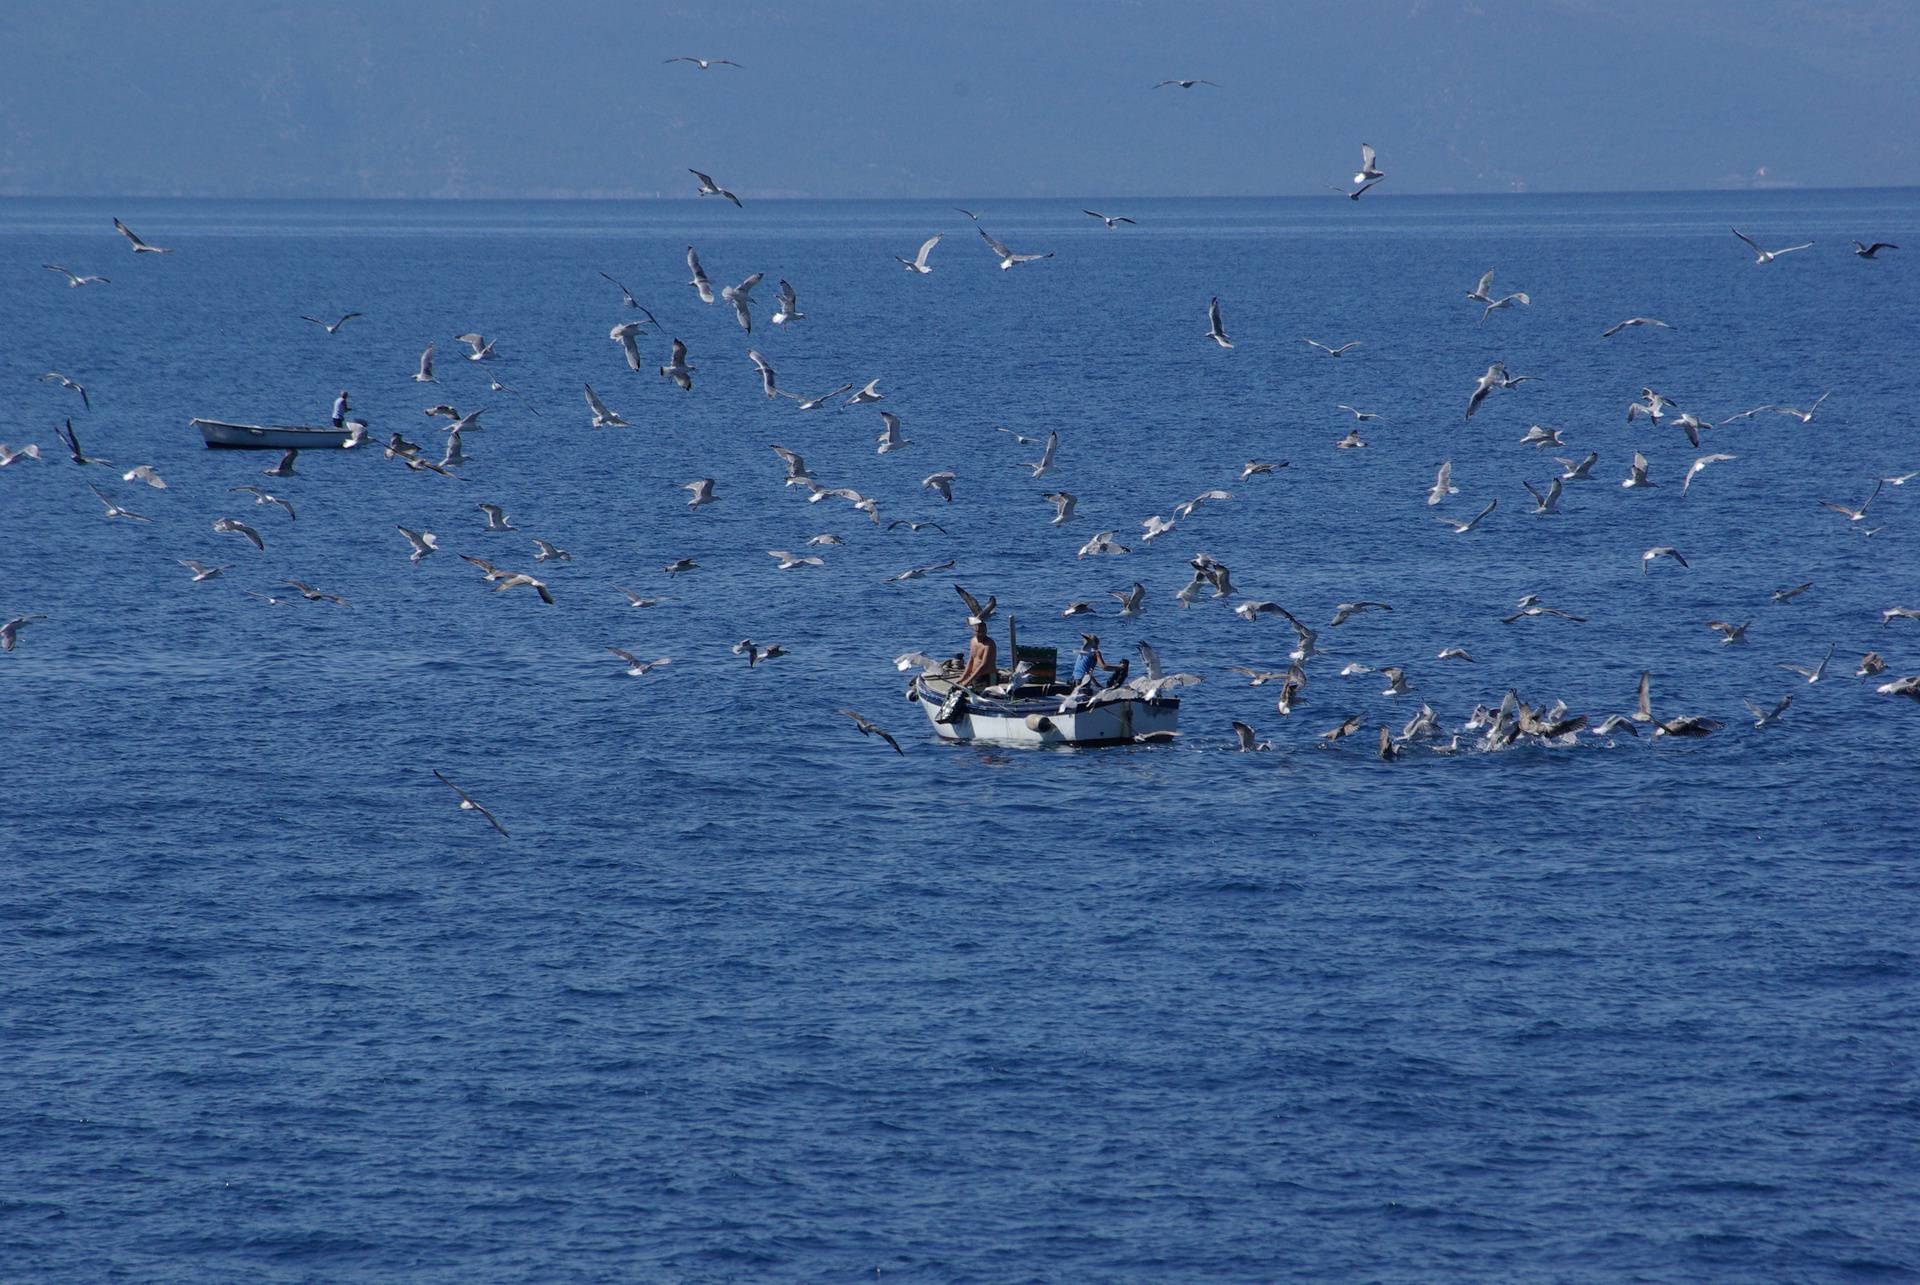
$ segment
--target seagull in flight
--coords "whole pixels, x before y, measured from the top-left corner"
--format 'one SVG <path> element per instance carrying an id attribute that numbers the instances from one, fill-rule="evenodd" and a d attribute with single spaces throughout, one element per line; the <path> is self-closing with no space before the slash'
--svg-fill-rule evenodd
<path id="1" fill-rule="evenodd" d="M 1208 309 L 1209 330 L 1206 337 L 1211 339 L 1224 349 L 1232 349 L 1233 345 L 1224 331 L 1218 300 L 1217 296 L 1210 298 Z"/>
<path id="2" fill-rule="evenodd" d="M 1737 625 L 1721 620 L 1708 620 L 1705 626 L 1722 634 L 1722 645 L 1733 646 L 1744 646 L 1748 643 L 1747 632 L 1751 625 L 1751 620 Z"/>
<path id="3" fill-rule="evenodd" d="M 1042 498 L 1054 506 L 1056 512 L 1048 525 L 1059 526 L 1073 519 L 1078 497 L 1066 491 L 1049 491 L 1042 494 Z"/>
<path id="4" fill-rule="evenodd" d="M 455 341 L 467 344 L 470 350 L 467 359 L 476 362 L 489 360 L 493 357 L 494 341 L 487 340 L 477 332 L 468 332 L 455 337 Z"/>
<path id="5" fill-rule="evenodd" d="M 1735 228 L 1730 228 L 1733 234 L 1755 252 L 1755 265 L 1770 263 L 1782 255 L 1810 248 L 1815 244 L 1810 242 L 1788 246 L 1775 250 L 1767 250 Z"/>
<path id="6" fill-rule="evenodd" d="M 1814 587 L 1813 582 L 1805 582 L 1795 586 L 1778 589 L 1771 592 L 1770 597 L 1775 603 L 1785 605 Z"/>
<path id="7" fill-rule="evenodd" d="M 105 517 L 110 520 L 116 518 L 124 518 L 138 522 L 151 523 L 153 519 L 122 507 L 109 497 L 96 486 L 88 484 L 90 489 L 105 506 Z"/>
<path id="8" fill-rule="evenodd" d="M 1648 326 L 1669 329 L 1674 328 L 1668 323 L 1658 319 L 1641 316 L 1634 316 L 1626 319 L 1606 329 L 1602 333 L 1601 338 L 1610 338 L 1624 329 Z"/>
<path id="9" fill-rule="evenodd" d="M 750 334 L 752 330 L 750 306 L 752 301 L 751 292 L 763 278 L 764 274 L 756 271 L 737 285 L 723 288 L 720 296 L 733 305 L 737 319 L 742 329 Z"/>
<path id="10" fill-rule="evenodd" d="M 223 571 L 231 569 L 233 564 L 227 564 L 208 566 L 191 559 L 176 559 L 176 562 L 190 570 L 193 583 L 200 583 L 219 576 Z"/>
<path id="11" fill-rule="evenodd" d="M 1864 259 L 1875 259 L 1881 250 L 1900 250 L 1899 245 L 1878 240 L 1868 245 L 1856 240 L 1851 243 L 1853 248 L 1852 252 L 1858 257 Z"/>
<path id="12" fill-rule="evenodd" d="M 64 388 L 78 393 L 83 398 L 83 406 L 90 412 L 90 399 L 87 388 L 61 373 L 56 371 L 49 371 L 39 377 L 42 382 L 57 382 Z"/>
<path id="13" fill-rule="evenodd" d="M 1172 85 L 1178 86 L 1184 90 L 1190 90 L 1198 85 L 1207 85 L 1213 87 L 1220 87 L 1217 83 L 1207 79 L 1196 78 L 1192 79 L 1183 79 L 1176 78 L 1163 80 L 1154 85 L 1155 89 Z"/>
<path id="14" fill-rule="evenodd" d="M 288 512 L 290 522 L 298 519 L 291 504 L 283 498 L 269 493 L 254 485 L 241 485 L 227 488 L 230 493 L 244 493 L 252 495 L 256 505 L 276 505 Z"/>
<path id="15" fill-rule="evenodd" d="M 741 64 L 729 59 L 709 59 L 690 56 L 676 56 L 663 60 L 663 64 L 669 64 L 677 62 L 685 62 L 694 64 L 702 71 L 715 67 L 726 66 L 744 69 Z"/>
<path id="16" fill-rule="evenodd" d="M 715 296 L 710 281 L 699 260 L 694 247 L 688 246 L 686 253 L 686 260 L 692 275 L 688 284 L 694 287 L 703 303 L 710 304 L 715 303 Z"/>
<path id="17" fill-rule="evenodd" d="M 769 400 L 776 399 L 779 391 L 777 387 L 777 372 L 757 349 L 749 348 L 746 353 L 750 361 L 755 367 L 760 376 L 764 395 Z"/>
<path id="18" fill-rule="evenodd" d="M 493 503 L 482 502 L 476 505 L 486 516 L 487 522 L 485 530 L 490 533 L 513 531 L 517 529 L 510 521 L 503 507 Z"/>
<path id="19" fill-rule="evenodd" d="M 1357 422 L 1388 422 L 1385 417 L 1372 412 L 1364 411 L 1347 404 L 1337 404 L 1336 409 L 1345 411 L 1354 416 Z"/>
<path id="20" fill-rule="evenodd" d="M 715 481 L 711 478 L 701 478 L 681 485 L 681 489 L 689 490 L 692 494 L 687 506 L 696 510 L 705 505 L 717 502 L 718 498 L 714 492 Z"/>
<path id="21" fill-rule="evenodd" d="M 264 543 L 258 531 L 246 524 L 234 518 L 222 517 L 213 522 L 212 530 L 217 533 L 238 535 L 248 540 L 259 551 L 264 551 Z"/>
<path id="22" fill-rule="evenodd" d="M 897 754 L 905 755 L 895 737 L 865 717 L 852 710 L 842 709 L 835 712 L 852 719 L 856 727 L 863 736 L 877 736 L 894 749 Z"/>
<path id="23" fill-rule="evenodd" d="M 334 335 L 349 320 L 363 316 L 361 312 L 353 311 L 345 312 L 337 321 L 330 324 L 320 318 L 303 314 L 300 319 L 319 326 L 325 330 L 328 335 Z"/>
<path id="24" fill-rule="evenodd" d="M 66 447 L 73 462 L 79 465 L 110 465 L 112 461 L 102 457 L 88 457 L 79 445 L 70 420 L 66 420 L 63 428 L 55 431 Z"/>
<path id="25" fill-rule="evenodd" d="M 1880 493 L 1883 485 L 1882 481 L 1876 479 L 1873 490 L 1867 498 L 1856 507 L 1849 506 L 1834 502 L 1822 501 L 1820 506 L 1845 516 L 1850 522 L 1859 522 L 1865 520 L 1868 514 L 1868 509 Z"/>
<path id="26" fill-rule="evenodd" d="M 781 279 L 778 283 L 775 308 L 769 319 L 773 324 L 784 326 L 790 322 L 805 319 L 806 315 L 798 309 L 796 292 L 787 280 Z"/>
<path id="27" fill-rule="evenodd" d="M 1329 189 L 1344 196 L 1351 201 L 1357 201 L 1374 186 L 1382 180 L 1374 179 L 1360 185 L 1350 191 L 1346 189 L 1329 185 Z"/>
<path id="28" fill-rule="evenodd" d="M 437 535 L 429 531 L 415 531 L 397 524 L 396 528 L 411 545 L 410 562 L 417 563 L 437 551 L 438 547 Z"/>
<path id="29" fill-rule="evenodd" d="M 1043 446 L 1041 458 L 1037 461 L 1023 462 L 1022 466 L 1030 469 L 1032 478 L 1040 478 L 1054 472 L 1054 460 L 1058 443 L 1058 431 L 1050 431 Z"/>
<path id="30" fill-rule="evenodd" d="M 12 652 L 15 648 L 20 630 L 30 623 L 49 619 L 45 614 L 35 613 L 13 617 L 0 625 L 0 652 Z"/>
<path id="31" fill-rule="evenodd" d="M 1547 491 L 1543 494 L 1535 489 L 1531 483 L 1523 479 L 1522 484 L 1537 503 L 1533 511 L 1536 515 L 1553 515 L 1559 513 L 1558 506 L 1563 490 L 1562 478 L 1556 477 L 1550 481 Z"/>
<path id="32" fill-rule="evenodd" d="M 780 395 L 791 398 L 799 402 L 798 410 L 810 411 L 834 399 L 853 388 L 852 383 L 846 383 L 831 391 L 816 397 L 803 397 L 799 394 L 781 390 Z"/>
<path id="33" fill-rule="evenodd" d="M 111 284 L 110 279 L 101 276 L 76 274 L 63 266 L 54 264 L 43 264 L 44 269 L 66 276 L 68 288 L 75 288 L 92 284 Z"/>
<path id="34" fill-rule="evenodd" d="M 932 270 L 928 264 L 928 259 L 932 250 L 942 240 L 942 234 L 936 234 L 922 243 L 913 259 L 907 259 L 895 256 L 897 262 L 901 263 L 907 271 L 923 275 L 930 274 Z"/>
<path id="35" fill-rule="evenodd" d="M 650 661 L 644 661 L 629 651 L 608 645 L 605 649 L 623 661 L 623 672 L 628 676 L 637 678 L 642 677 L 651 669 L 672 663 L 670 658 L 660 658 Z"/>
<path id="36" fill-rule="evenodd" d="M 799 555 L 787 550 L 768 550 L 768 555 L 777 561 L 777 570 L 792 570 L 804 567 L 820 567 L 825 565 L 824 559 L 816 555 Z"/>
<path id="37" fill-rule="evenodd" d="M 1008 270 L 1020 264 L 1037 261 L 1054 257 L 1054 251 L 1041 254 L 1016 254 L 984 229 L 978 229 L 980 235 L 992 251 L 1000 259 L 999 266 L 1002 270 Z"/>
<path id="38" fill-rule="evenodd" d="M 659 368 L 659 374 L 668 378 L 678 387 L 684 391 L 690 391 L 692 387 L 691 373 L 697 369 L 686 363 L 687 348 L 681 340 L 674 338 L 671 344 L 669 364 Z"/>
<path id="39" fill-rule="evenodd" d="M 1488 301 L 1484 307 L 1481 321 L 1483 325 L 1488 317 L 1495 311 L 1507 308 L 1516 303 L 1530 307 L 1531 302 L 1530 295 L 1524 292 L 1514 292 L 1499 298 Z"/>
<path id="40" fill-rule="evenodd" d="M 1451 459 L 1441 464 L 1438 468 L 1435 481 L 1429 490 L 1426 501 L 1428 506 L 1438 505 L 1446 496 L 1459 494 L 1459 488 L 1453 484 Z"/>
<path id="41" fill-rule="evenodd" d="M 618 426 L 626 426 L 626 421 L 617 413 L 612 411 L 605 405 L 588 383 L 584 385 L 585 398 L 593 417 L 591 427 L 596 428 Z"/>
<path id="42" fill-rule="evenodd" d="M 1694 460 L 1688 470 L 1683 481 L 1682 495 L 1684 499 L 1688 493 L 1692 479 L 1711 464 L 1732 461 L 1736 456 L 1724 453 L 1716 453 L 1699 457 Z"/>
<path id="43" fill-rule="evenodd" d="M 447 778 L 437 769 L 433 769 L 433 774 L 436 778 L 455 792 L 461 800 L 459 806 L 460 810 L 476 812 L 504 837 L 510 837 L 505 829 L 494 815 L 486 808 L 473 799 L 469 794 Z"/>
<path id="44" fill-rule="evenodd" d="M 174 251 L 169 248 L 157 247 L 146 242 L 138 236 L 119 219 L 116 217 L 112 220 L 115 230 L 128 241 L 134 253 L 168 254 Z"/>
<path id="45" fill-rule="evenodd" d="M 1810 685 L 1817 683 L 1824 677 L 1827 666 L 1835 651 L 1835 644 L 1831 643 L 1822 659 L 1817 665 L 1811 668 L 1789 663 L 1780 663 L 1777 667 L 1802 675 Z"/>
<path id="46" fill-rule="evenodd" d="M 846 407 L 857 406 L 877 402 L 884 399 L 884 395 L 878 388 L 878 377 L 870 381 L 845 402 Z M 808 409 L 803 404 L 802 409 Z"/>
<path id="47" fill-rule="evenodd" d="M 419 358 L 418 368 L 412 379 L 416 382 L 437 382 L 434 375 L 435 344 L 430 342 Z"/>
<path id="48" fill-rule="evenodd" d="M 1503 362 L 1494 361 L 1477 381 L 1466 408 L 1465 418 L 1470 420 L 1481 404 L 1494 389 L 1507 387 L 1507 372 Z"/>
<path id="49" fill-rule="evenodd" d="M 643 307 L 629 289 L 621 282 L 604 271 L 600 271 L 599 275 L 604 279 L 613 284 L 620 290 L 624 307 L 641 311 L 645 313 L 649 322 L 658 326 L 657 320 L 651 312 Z"/>
<path id="50" fill-rule="evenodd" d="M 1792 703 L 1793 696 L 1789 694 L 1782 697 L 1778 703 L 1768 711 L 1751 700 L 1743 698 L 1743 703 L 1755 717 L 1753 727 L 1764 728 L 1777 721 Z"/>
<path id="51" fill-rule="evenodd" d="M 699 182 L 698 196 L 718 195 L 743 208 L 740 199 L 732 192 L 718 186 L 710 176 L 691 167 L 688 172 L 694 175 Z"/>
<path id="52" fill-rule="evenodd" d="M 1659 486 L 1649 478 L 1649 463 L 1644 455 L 1636 451 L 1631 464 L 1629 476 L 1621 482 L 1621 486 L 1628 489 L 1654 487 Z"/>
<path id="53" fill-rule="evenodd" d="M 1456 534 L 1465 534 L 1475 529 L 1497 506 L 1497 499 L 1488 502 L 1473 518 L 1464 521 L 1444 516 L 1436 517 L 1436 520 L 1450 526 Z"/>
<path id="54" fill-rule="evenodd" d="M 1645 550 L 1640 558 L 1643 575 L 1648 574 L 1651 563 L 1655 560 L 1662 557 L 1670 558 L 1684 568 L 1688 568 L 1689 564 L 1677 549 L 1669 546 L 1657 546 Z"/>
<path id="55" fill-rule="evenodd" d="M 642 359 L 637 343 L 637 336 L 644 332 L 645 322 L 639 321 L 627 321 L 614 325 L 609 332 L 609 339 L 621 346 L 626 361 L 630 369 L 638 373 L 642 368 Z"/>
<path id="56" fill-rule="evenodd" d="M 1365 183 L 1376 182 L 1385 177 L 1384 172 L 1378 169 L 1376 163 L 1376 151 L 1371 145 L 1363 143 L 1361 147 L 1362 162 L 1360 168 L 1355 174 L 1352 181 L 1357 185 Z"/>
<path id="57" fill-rule="evenodd" d="M 22 458 L 37 460 L 41 458 L 40 446 L 31 442 L 17 450 L 12 449 L 4 443 L 0 443 L 0 468 L 8 467 Z"/>
<path id="58" fill-rule="evenodd" d="M 1362 345 L 1360 341 L 1351 341 L 1336 348 L 1312 338 L 1302 337 L 1300 341 L 1314 348 L 1322 351 L 1333 357 L 1338 357 L 1350 350 Z"/>
<path id="59" fill-rule="evenodd" d="M 1083 213 L 1102 221 L 1110 231 L 1122 223 L 1130 224 L 1137 224 L 1137 220 L 1124 216 L 1110 216 L 1088 209 L 1083 209 Z"/>

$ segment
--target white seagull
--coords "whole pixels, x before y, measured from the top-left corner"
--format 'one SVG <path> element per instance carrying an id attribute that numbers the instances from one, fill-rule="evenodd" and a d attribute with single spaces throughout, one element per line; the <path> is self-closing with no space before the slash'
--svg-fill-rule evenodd
<path id="1" fill-rule="evenodd" d="M 929 255 L 942 238 L 942 234 L 936 234 L 924 242 L 911 260 L 895 256 L 897 262 L 901 263 L 907 271 L 923 275 L 930 274 L 932 270 L 928 264 Z"/>

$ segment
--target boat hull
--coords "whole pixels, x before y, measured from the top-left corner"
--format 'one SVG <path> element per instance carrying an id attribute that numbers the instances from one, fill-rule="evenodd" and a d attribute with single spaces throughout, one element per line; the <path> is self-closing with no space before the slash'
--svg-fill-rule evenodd
<path id="1" fill-rule="evenodd" d="M 196 418 L 190 423 L 199 429 L 208 448 L 221 449 L 329 449 L 343 447 L 349 436 L 348 430 L 302 426 L 267 426 L 238 424 Z"/>
<path id="2" fill-rule="evenodd" d="M 1020 700 L 995 700 L 969 694 L 962 707 L 949 713 L 944 707 L 954 688 L 945 679 L 923 678 L 916 684 L 916 695 L 935 732 L 942 740 L 1025 747 L 1120 745 L 1178 733 L 1179 700 L 1169 697 L 1116 700 L 1060 713 L 1058 697 Z"/>

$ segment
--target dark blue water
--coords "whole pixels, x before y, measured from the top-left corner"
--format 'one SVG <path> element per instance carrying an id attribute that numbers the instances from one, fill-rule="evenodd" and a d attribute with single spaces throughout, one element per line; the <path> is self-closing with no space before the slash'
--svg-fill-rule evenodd
<path id="1" fill-rule="evenodd" d="M 1914 873 L 1920 708 L 1872 689 L 1920 666 L 1920 623 L 1878 613 L 1920 603 L 1920 484 L 1885 489 L 1862 524 L 1820 508 L 1920 466 L 1913 353 L 1920 334 L 1920 193 L 1112 203 L 1141 223 L 1112 233 L 1068 205 L 985 201 L 985 227 L 1055 260 L 998 273 L 966 220 L 941 204 L 387 205 L 0 203 L 0 440 L 48 452 L 0 472 L 0 618 L 41 611 L 0 665 L 6 780 L 0 803 L 0 1274 L 19 1279 L 1820 1279 L 1920 1275 L 1920 883 Z M 954 578 L 1019 616 L 1023 639 L 1067 646 L 1066 602 L 1144 582 L 1146 614 L 1096 623 L 1113 655 L 1144 639 L 1205 682 L 1186 691 L 1178 746 L 1085 752 L 996 751 L 936 744 L 890 658 L 963 643 Z M 1450 728 L 1509 688 L 1598 717 L 1629 711 L 1644 667 L 1659 711 L 1725 720 L 1709 739 L 1373 759 L 1373 730 L 1430 702 Z M 375 426 L 440 446 L 425 405 L 490 406 L 460 483 L 359 453 L 302 456 L 295 478 L 261 479 L 271 457 L 203 450 L 188 418 L 318 422 L 341 387 Z M 1285 662 L 1287 628 L 1172 600 L 1197 550 L 1227 561 L 1240 587 L 1322 626 L 1343 599 L 1391 603 L 1332 630 L 1290 717 L 1225 667 Z M 624 280 L 692 350 L 694 392 L 627 370 L 606 329 L 624 316 L 600 269 Z M 913 446 L 877 457 L 878 414 L 763 401 L 747 342 L 804 393 L 877 377 Z M 1707 417 L 1833 392 L 1810 424 L 1769 413 L 1712 432 L 1703 450 L 1623 413 L 1644 383 Z M 913 535 L 782 488 L 774 441 L 900 516 L 945 525 Z M 1523 487 L 1557 468 L 1517 438 L 1539 422 L 1602 460 L 1553 517 L 1533 518 Z M 690 241 L 719 285 L 765 270 L 753 340 L 683 284 Z M 540 569 L 558 601 L 489 593 L 461 551 L 532 571 L 532 534 L 574 554 Z M 1035 482 L 1000 426 L 1061 437 L 1058 475 Z M 1144 546 L 1139 521 L 1215 485 L 1234 493 Z M 1461 416 L 1474 377 L 1494 357 L 1538 377 Z M 1486 267 L 1534 303 L 1480 318 L 1462 296 Z M 821 568 L 780 574 L 766 555 L 830 531 Z M 1725 230 L 1733 222 L 1768 244 L 1819 243 L 1762 269 Z M 65 415 L 113 470 L 69 464 L 52 433 Z M 457 811 L 435 767 L 493 808 L 512 839 Z M 1337 673 L 1345 662 L 1405 665 L 1414 694 Z M 590 379 L 631 428 L 590 431 L 579 385 Z M 1525 592 L 1589 619 L 1499 623 Z M 293 577 L 353 606 L 250 599 Z M 764 323 L 782 275 L 809 316 L 786 331 Z M 607 644 L 674 661 L 638 681 L 618 674 Z M 449 337 L 474 328 L 498 340 L 496 363 L 465 363 Z M 176 255 L 134 258 L 108 225 L 113 213 Z M 437 531 L 444 551 L 413 566 L 395 523 Z M 1755 731 L 1741 703 L 1793 692 L 1779 725 Z M 751 671 L 728 647 L 745 636 L 792 652 Z M 844 706 L 897 732 L 904 757 L 854 732 Z M 1347 451 L 1345 401 L 1389 417 Z M 225 488 L 257 481 L 296 505 L 298 521 Z M 104 522 L 89 479 L 154 523 Z M 209 528 L 230 513 L 263 531 L 264 554 Z M 1423 492 L 1447 457 L 1462 494 L 1431 510 Z M 1040 490 L 1075 492 L 1081 516 L 1056 531 Z M 1737 455 L 1680 496 L 1687 462 L 1711 450 Z M 1753 620 L 1750 647 L 1723 648 L 1706 619 Z M 484 535 L 477 501 L 503 503 L 522 534 Z M 1079 561 L 1075 549 L 1108 528 L 1135 552 Z M 930 278 L 892 263 L 941 229 Z M 1865 264 L 1843 248 L 1855 236 L 1914 247 Z M 1231 753 L 1233 718 L 1275 742 L 1273 753 Z M 722 501 L 691 512 L 681 482 L 715 477 Z M 426 341 L 439 341 L 441 383 L 408 380 Z M 898 586 L 884 576 L 950 557 L 957 569 Z M 1316 737 L 1354 712 L 1368 732 L 1329 748 Z M 937 468 L 958 473 L 950 507 L 917 484 Z M 1676 545 L 1692 566 L 1639 567 L 1649 545 Z M 1834 643 L 1832 671 L 1811 687 L 1780 664 L 1812 665 Z M 1465 538 L 1431 520 L 1500 506 Z M 1215 293 L 1236 349 L 1202 339 Z M 113 278 L 69 291 L 42 261 Z M 36 376 L 50 369 L 88 385 L 94 408 Z M 298 316 L 365 312 L 331 338 Z M 1636 448 L 1660 487 L 1620 488 Z M 166 491 L 118 479 L 135 462 L 157 466 Z M 194 585 L 175 557 L 235 566 Z M 1598 333 L 1634 313 L 1676 329 Z M 1297 338 L 1364 344 L 1336 362 Z M 633 611 L 614 584 L 670 600 Z M 1250 457 L 1292 466 L 1239 483 Z M 1888 675 L 1853 677 L 1871 647 Z"/>

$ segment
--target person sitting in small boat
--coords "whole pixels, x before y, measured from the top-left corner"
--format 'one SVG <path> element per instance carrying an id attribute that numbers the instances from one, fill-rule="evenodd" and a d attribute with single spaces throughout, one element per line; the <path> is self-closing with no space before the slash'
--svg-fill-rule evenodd
<path id="1" fill-rule="evenodd" d="M 1098 636 L 1090 633 L 1082 633 L 1083 645 L 1076 654 L 1072 674 L 1073 685 L 1077 688 L 1084 682 L 1088 681 L 1096 668 L 1107 671 L 1109 678 L 1099 686 L 1112 687 L 1125 681 L 1128 670 L 1128 662 L 1124 659 L 1117 663 L 1106 662 L 1100 652 Z"/>
<path id="2" fill-rule="evenodd" d="M 973 631 L 967 654 L 966 665 L 954 682 L 957 688 L 981 688 L 997 680 L 997 646 L 987 631 L 985 619 L 970 615 L 968 622 Z"/>
<path id="3" fill-rule="evenodd" d="M 347 390 L 341 390 L 333 405 L 331 425 L 337 429 L 345 427 L 345 417 L 350 409 Z"/>

